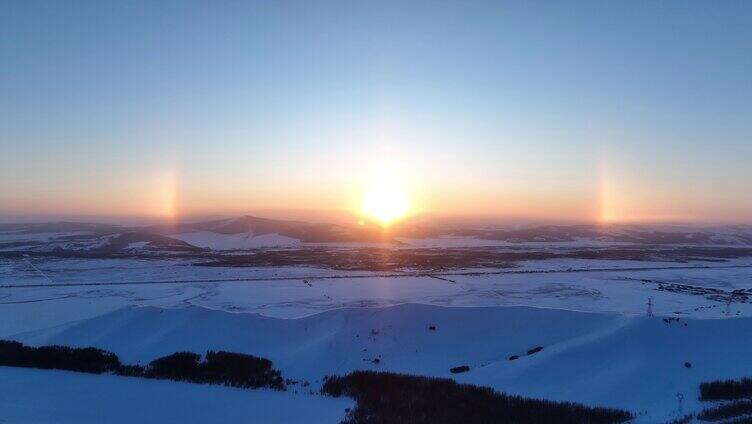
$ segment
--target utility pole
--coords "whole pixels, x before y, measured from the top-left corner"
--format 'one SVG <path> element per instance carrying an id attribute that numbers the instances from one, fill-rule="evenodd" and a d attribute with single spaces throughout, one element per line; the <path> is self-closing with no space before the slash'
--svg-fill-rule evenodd
<path id="1" fill-rule="evenodd" d="M 676 396 L 677 396 L 678 406 L 678 411 L 680 416 L 683 415 L 683 401 L 684 397 L 683 393 L 679 392 L 678 392 Z"/>
<path id="2" fill-rule="evenodd" d="M 647 316 L 649 317 L 653 317 L 653 310 L 652 297 L 650 297 L 648 298 L 647 307 Z"/>

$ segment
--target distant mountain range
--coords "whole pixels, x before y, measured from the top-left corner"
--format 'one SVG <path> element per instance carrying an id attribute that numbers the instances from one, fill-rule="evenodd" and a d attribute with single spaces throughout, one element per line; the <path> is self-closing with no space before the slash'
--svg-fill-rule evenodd
<path id="1" fill-rule="evenodd" d="M 343 225 L 242 216 L 201 222 L 166 224 L 138 227 L 76 222 L 0 224 L 0 252 L 86 252 L 105 255 L 121 252 L 200 252 L 208 250 L 247 250 L 266 247 L 291 247 L 314 243 L 335 243 L 349 245 L 358 243 L 408 245 L 417 240 L 437 240 L 435 247 L 442 247 L 442 241 L 453 241 L 452 246 L 462 246 L 465 240 L 469 246 L 500 244 L 505 245 L 523 244 L 544 245 L 553 243 L 567 245 L 612 243 L 623 243 L 643 245 L 709 245 L 752 246 L 752 226 L 686 227 L 624 225 L 571 225 L 565 226 L 543 225 L 512 229 L 466 227 L 455 225 L 433 225 L 417 223 L 403 223 L 386 229 L 370 224 L 347 226 Z"/>

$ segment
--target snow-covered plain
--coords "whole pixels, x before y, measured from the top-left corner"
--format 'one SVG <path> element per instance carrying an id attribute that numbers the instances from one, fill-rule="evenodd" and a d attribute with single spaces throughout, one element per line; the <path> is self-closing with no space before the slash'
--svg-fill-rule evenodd
<path id="1" fill-rule="evenodd" d="M 752 288 L 752 260 L 743 258 L 726 261 L 663 262 L 559 259 L 520 262 L 512 269 L 447 270 L 442 272 L 381 273 L 301 267 L 200 267 L 180 259 L 59 259 L 21 258 L 0 261 L 0 336 L 39 345 L 54 343 L 105 348 L 116 352 L 124 362 L 144 362 L 185 348 L 201 353 L 209 349 L 226 349 L 269 357 L 286 377 L 310 381 L 314 390 L 325 375 L 359 369 L 376 369 L 449 377 L 518 394 L 625 408 L 639 414 L 636 422 L 662 422 L 677 416 L 677 392 L 684 395 L 684 413 L 699 409 L 697 387 L 700 381 L 749 375 L 748 354 L 752 347 L 752 305 L 728 296 L 732 291 L 749 292 Z M 82 386 L 96 388 L 100 377 L 116 391 L 144 383 L 134 378 L 120 384 L 116 377 L 86 376 Z M 325 403 L 315 405 L 333 423 L 343 416 L 344 405 Z M 470 373 L 449 374 L 450 366 L 470 365 Z M 543 351 L 527 357 L 526 350 L 542 345 Z M 51 384 L 41 377 L 28 383 L 42 385 Z M 655 316 L 646 318 L 648 298 Z M 5 378 L 10 369 L 0 369 L 0 377 Z M 217 394 L 235 391 L 216 387 Z M 298 398 L 284 398 L 291 406 Z M 678 285 L 693 288 L 668 290 Z M 681 320 L 665 322 L 666 316 Z"/>
<path id="2" fill-rule="evenodd" d="M 216 423 L 247 422 L 283 424 L 302 422 L 309 423 L 336 423 L 344 414 L 344 409 L 353 406 L 353 402 L 345 398 L 337 399 L 320 396 L 263 390 L 248 390 L 165 381 L 118 377 L 110 375 L 95 375 L 58 371 L 0 367 L 0 422 L 7 424 L 108 423 L 117 424 L 130 424 L 134 423 L 155 424 Z"/>
<path id="3" fill-rule="evenodd" d="M 405 303 L 419 303 L 446 306 L 527 306 L 634 315 L 644 314 L 650 297 L 655 315 L 713 318 L 726 318 L 726 304 L 701 295 L 658 290 L 658 282 L 685 284 L 728 292 L 741 289 L 752 289 L 752 267 L 752 261 L 741 259 L 718 264 L 703 262 L 684 264 L 619 261 L 565 260 L 521 262 L 519 269 L 527 273 L 465 275 L 413 274 L 402 276 L 381 276 L 377 273 L 345 271 L 300 267 L 251 268 L 237 267 L 200 267 L 176 260 L 86 260 L 78 259 L 41 261 L 35 259 L 33 264 L 26 260 L 0 260 L 0 284 L 14 286 L 0 289 L 0 336 L 43 328 L 71 321 L 89 318 L 130 305 L 176 308 L 190 305 L 235 312 L 256 312 L 270 317 L 295 318 L 339 308 L 389 306 Z M 752 305 L 734 301 L 729 308 L 732 316 L 752 316 Z M 684 269 L 688 266 L 722 266 L 718 268 Z M 626 271 L 641 266 L 654 269 Z M 81 284 L 119 283 L 115 285 L 77 285 Z M 51 282 L 60 286 L 44 287 Z"/>

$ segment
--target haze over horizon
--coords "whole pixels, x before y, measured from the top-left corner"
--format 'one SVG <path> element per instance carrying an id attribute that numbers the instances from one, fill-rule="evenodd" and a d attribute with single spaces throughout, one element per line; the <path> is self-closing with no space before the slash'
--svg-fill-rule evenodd
<path id="1" fill-rule="evenodd" d="M 752 41 L 752 3 L 679 1 L 607 3 L 590 1 L 511 4 L 504 2 L 421 2 L 227 3 L 107 2 L 5 2 L 0 5 L 0 53 L 4 69 L 0 79 L 0 219 L 109 218 L 156 221 L 215 215 L 232 216 L 268 211 L 366 215 L 388 224 L 410 216 L 475 217 L 508 221 L 752 223 L 752 136 L 752 57 L 744 50 Z"/>

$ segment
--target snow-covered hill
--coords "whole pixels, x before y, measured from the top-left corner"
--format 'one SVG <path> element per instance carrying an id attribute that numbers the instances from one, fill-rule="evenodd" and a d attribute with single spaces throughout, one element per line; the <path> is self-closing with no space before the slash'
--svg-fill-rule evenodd
<path id="1" fill-rule="evenodd" d="M 673 417 L 677 411 L 677 393 L 683 393 L 685 411 L 697 407 L 698 383 L 712 379 L 738 377 L 752 373 L 747 361 L 752 342 L 747 335 L 752 327 L 752 318 L 709 320 L 653 318 L 523 307 L 489 307 L 451 308 L 412 304 L 385 308 L 333 310 L 299 319 L 276 319 L 253 314 L 237 314 L 200 308 L 165 309 L 149 307 L 126 308 L 95 318 L 46 330 L 16 335 L 16 339 L 33 344 L 93 345 L 114 351 L 126 362 L 144 362 L 178 350 L 201 352 L 211 349 L 224 349 L 255 354 L 270 358 L 285 376 L 317 382 L 325 375 L 360 369 L 375 369 L 455 378 L 459 381 L 489 386 L 512 393 L 643 411 L 642 422 L 656 422 Z M 454 375 L 448 368 L 468 364 L 470 372 Z M 539 346 L 544 349 L 536 353 L 527 353 Z"/>
<path id="2" fill-rule="evenodd" d="M 251 232 L 240 233 L 236 234 L 224 234 L 207 231 L 199 231 L 195 232 L 191 232 L 175 234 L 170 237 L 180 240 L 194 246 L 220 251 L 225 250 L 246 250 L 267 247 L 285 247 L 298 246 L 302 243 L 297 239 L 274 233 L 260 235 L 256 235 Z"/>

